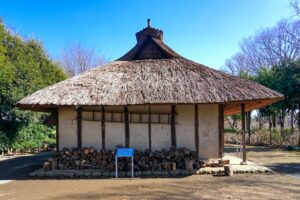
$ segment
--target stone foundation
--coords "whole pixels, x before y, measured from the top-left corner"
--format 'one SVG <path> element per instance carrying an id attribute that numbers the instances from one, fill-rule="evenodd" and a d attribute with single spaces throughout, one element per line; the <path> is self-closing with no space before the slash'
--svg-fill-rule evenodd
<path id="1" fill-rule="evenodd" d="M 36 178 L 115 178 L 115 172 L 104 171 L 98 170 L 54 170 L 46 171 L 41 169 L 30 173 L 30 176 Z M 198 170 L 187 171 L 187 170 L 162 171 L 138 171 L 134 172 L 134 177 L 175 177 L 195 175 L 224 175 L 224 167 L 218 167 L 212 168 L 208 167 L 206 168 L 202 168 Z M 234 166 L 233 169 L 234 174 L 245 174 L 250 173 L 252 174 L 257 173 L 261 174 L 262 173 L 273 173 L 273 171 L 267 168 L 263 167 L 238 167 Z M 121 178 L 131 178 L 131 172 L 118 172 L 118 176 Z"/>

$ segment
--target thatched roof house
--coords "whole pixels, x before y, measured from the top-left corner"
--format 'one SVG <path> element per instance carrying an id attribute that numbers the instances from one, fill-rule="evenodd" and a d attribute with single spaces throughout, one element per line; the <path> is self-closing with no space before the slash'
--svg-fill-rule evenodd
<path id="1" fill-rule="evenodd" d="M 224 73 L 194 62 L 179 55 L 163 42 L 163 31 L 150 27 L 150 23 L 148 20 L 148 26 L 136 34 L 137 44 L 127 53 L 117 60 L 38 91 L 18 102 L 18 107 L 37 111 L 57 111 L 58 115 L 59 148 L 67 147 L 92 145 L 101 148 L 112 148 L 118 143 L 143 149 L 147 148 L 154 149 L 166 148 L 171 145 L 186 146 L 197 151 L 200 157 L 217 157 L 221 155 L 223 150 L 223 114 L 229 115 L 238 113 L 248 111 L 266 106 L 283 98 L 281 94 L 257 83 Z"/>

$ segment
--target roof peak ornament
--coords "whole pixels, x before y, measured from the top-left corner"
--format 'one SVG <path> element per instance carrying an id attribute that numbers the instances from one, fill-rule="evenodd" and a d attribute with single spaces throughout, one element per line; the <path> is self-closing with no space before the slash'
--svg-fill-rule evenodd
<path id="1" fill-rule="evenodd" d="M 151 28 L 150 21 L 149 17 L 147 20 L 147 28 Z"/>
<path id="2" fill-rule="evenodd" d="M 163 41 L 163 31 L 160 30 L 155 28 L 151 27 L 151 23 L 150 19 L 147 19 L 147 27 L 140 31 L 136 33 L 136 37 L 138 45 L 142 45 L 145 40 L 149 37 L 162 41 Z"/>

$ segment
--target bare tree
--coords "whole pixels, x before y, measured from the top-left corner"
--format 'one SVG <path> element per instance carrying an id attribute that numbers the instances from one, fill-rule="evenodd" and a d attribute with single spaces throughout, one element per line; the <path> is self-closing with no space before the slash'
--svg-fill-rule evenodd
<path id="1" fill-rule="evenodd" d="M 250 70 L 248 66 L 246 65 L 247 61 L 246 62 L 247 57 L 242 53 L 236 53 L 236 54 L 231 57 L 231 58 L 226 60 L 225 62 L 225 66 L 222 70 L 230 74 L 234 75 L 239 76 L 244 72 L 248 73 Z"/>
<path id="2" fill-rule="evenodd" d="M 225 66 L 222 70 L 229 73 L 240 77 L 243 73 L 255 75 L 260 69 L 266 68 L 270 68 L 274 66 L 283 66 L 290 61 L 295 61 L 300 58 L 300 20 L 291 21 L 287 20 L 281 20 L 276 26 L 264 29 L 263 29 L 252 37 L 247 38 L 243 40 L 240 44 L 240 51 L 225 61 Z M 282 133 L 284 128 L 285 110 L 281 110 L 279 115 L 281 131 Z M 248 116 L 247 124 L 248 134 L 251 130 L 250 129 L 251 117 Z M 271 126 L 276 124 L 275 122 L 271 123 L 271 117 L 269 118 L 270 128 L 269 128 L 271 132 Z M 232 126 L 235 123 L 231 123 Z"/>
<path id="3" fill-rule="evenodd" d="M 93 48 L 89 48 L 83 45 L 83 44 L 79 42 L 70 45 L 66 47 L 61 51 L 60 58 L 60 62 L 62 66 L 66 72 L 69 76 L 74 76 L 93 68 L 99 66 L 103 65 L 106 62 L 103 56 L 97 56 Z"/>
<path id="4" fill-rule="evenodd" d="M 297 0 L 291 0 L 290 2 L 290 6 L 291 6 L 295 14 L 295 15 L 300 16 L 300 2 Z"/>
<path id="5" fill-rule="evenodd" d="M 273 67 L 271 66 L 282 64 L 288 61 L 294 61 L 300 57 L 300 21 L 295 21 L 281 20 L 276 26 L 269 28 L 264 29 L 256 34 L 256 35 L 243 40 L 240 44 L 240 52 L 236 54 L 226 61 L 225 66 L 227 70 L 225 70 L 237 75 L 242 71 L 255 74 L 257 70 L 263 67 Z"/>

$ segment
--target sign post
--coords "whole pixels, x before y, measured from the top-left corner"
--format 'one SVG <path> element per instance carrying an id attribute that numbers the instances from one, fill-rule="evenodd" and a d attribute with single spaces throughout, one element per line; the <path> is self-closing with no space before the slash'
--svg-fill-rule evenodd
<path id="1" fill-rule="evenodd" d="M 132 179 L 134 176 L 134 148 L 118 148 L 116 149 L 115 160 L 115 177 L 118 178 L 118 158 L 123 157 L 131 157 L 132 167 L 131 166 Z"/>

